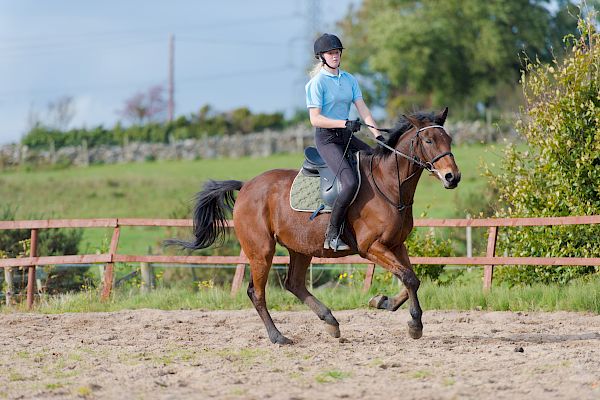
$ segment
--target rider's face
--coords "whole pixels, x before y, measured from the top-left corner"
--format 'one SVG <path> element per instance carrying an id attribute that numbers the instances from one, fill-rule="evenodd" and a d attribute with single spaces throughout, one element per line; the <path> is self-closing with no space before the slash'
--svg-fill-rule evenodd
<path id="1" fill-rule="evenodd" d="M 333 50 L 331 50 L 322 54 L 328 65 L 333 68 L 337 68 L 340 64 L 341 60 L 341 54 L 342 54 L 341 50 L 337 49 Z"/>

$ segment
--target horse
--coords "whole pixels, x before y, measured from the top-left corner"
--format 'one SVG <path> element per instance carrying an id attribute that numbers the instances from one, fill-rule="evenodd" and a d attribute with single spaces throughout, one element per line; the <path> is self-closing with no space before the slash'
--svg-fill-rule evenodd
<path id="1" fill-rule="evenodd" d="M 403 115 L 394 129 L 389 129 L 389 138 L 369 154 L 360 152 L 361 188 L 347 212 L 344 238 L 349 237 L 350 250 L 338 251 L 322 248 L 329 215 L 322 213 L 309 222 L 306 213 L 295 211 L 290 207 L 290 189 L 298 170 L 276 169 L 265 172 L 244 183 L 236 180 L 208 181 L 196 197 L 193 219 L 195 240 L 191 242 L 173 239 L 166 244 L 176 244 L 188 249 L 203 249 L 224 238 L 228 211 L 232 212 L 236 236 L 250 264 L 250 279 L 247 294 L 263 322 L 271 343 L 283 345 L 293 343 L 277 329 L 267 307 L 265 289 L 277 242 L 288 249 L 290 260 L 284 286 L 314 312 L 325 324 L 326 331 L 335 338 L 340 337 L 339 323 L 328 308 L 306 289 L 306 273 L 313 257 L 341 257 L 357 254 L 383 267 L 395 275 L 405 286 L 396 297 L 375 296 L 370 302 L 379 308 L 395 311 L 410 298 L 409 309 L 408 334 L 414 339 L 420 338 L 423 332 L 422 311 L 417 294 L 420 283 L 412 268 L 404 242 L 413 228 L 412 204 L 416 188 L 422 172 L 426 170 L 439 179 L 445 188 L 452 189 L 458 186 L 461 175 L 451 150 L 451 138 L 443 127 L 448 112 L 447 108 L 438 113 L 418 112 L 408 116 Z M 234 191 L 239 191 L 236 200 Z"/>

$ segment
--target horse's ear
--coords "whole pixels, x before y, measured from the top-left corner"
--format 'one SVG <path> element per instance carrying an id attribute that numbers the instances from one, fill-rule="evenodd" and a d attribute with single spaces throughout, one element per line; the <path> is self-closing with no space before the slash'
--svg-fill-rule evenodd
<path id="1" fill-rule="evenodd" d="M 416 128 L 418 129 L 422 127 L 423 123 L 416 118 L 411 116 L 403 115 L 405 114 L 401 115 L 408 121 Z"/>
<path id="2" fill-rule="evenodd" d="M 440 125 L 442 125 L 445 123 L 448 113 L 448 107 L 445 107 L 445 109 L 435 116 L 435 122 Z"/>

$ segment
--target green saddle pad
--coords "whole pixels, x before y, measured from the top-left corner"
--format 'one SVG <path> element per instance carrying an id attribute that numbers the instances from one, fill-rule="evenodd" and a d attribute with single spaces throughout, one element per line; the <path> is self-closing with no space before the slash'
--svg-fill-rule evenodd
<path id="1" fill-rule="evenodd" d="M 320 177 L 308 177 L 299 172 L 295 179 L 294 179 L 290 193 L 290 204 L 292 209 L 296 211 L 307 212 L 313 212 L 319 208 L 324 203 L 319 194 L 320 188 Z M 325 205 L 325 208 L 320 212 L 331 212 L 331 207 Z"/>
<path id="2" fill-rule="evenodd" d="M 290 204 L 292 209 L 296 211 L 307 212 L 313 213 L 323 205 L 326 207 L 319 212 L 321 213 L 328 212 L 329 214 L 332 210 L 331 207 L 325 204 L 324 203 L 320 196 L 320 177 L 309 177 L 302 174 L 301 169 L 293 181 L 290 193 Z M 361 183 L 361 176 L 359 172 L 357 172 L 358 182 L 357 188 L 353 198 L 350 204 L 355 200 L 360 189 Z M 359 171 L 360 160 L 360 156 L 357 152 L 356 156 L 357 166 L 357 171 Z"/>

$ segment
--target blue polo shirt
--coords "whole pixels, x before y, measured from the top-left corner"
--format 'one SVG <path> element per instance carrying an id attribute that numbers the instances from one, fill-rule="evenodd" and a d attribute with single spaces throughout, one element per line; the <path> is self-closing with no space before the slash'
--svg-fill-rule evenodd
<path id="1" fill-rule="evenodd" d="M 320 108 L 323 116 L 333 119 L 342 120 L 348 119 L 351 104 L 363 96 L 355 77 L 346 71 L 338 70 L 338 75 L 333 75 L 324 68 L 305 85 L 307 108 Z"/>

